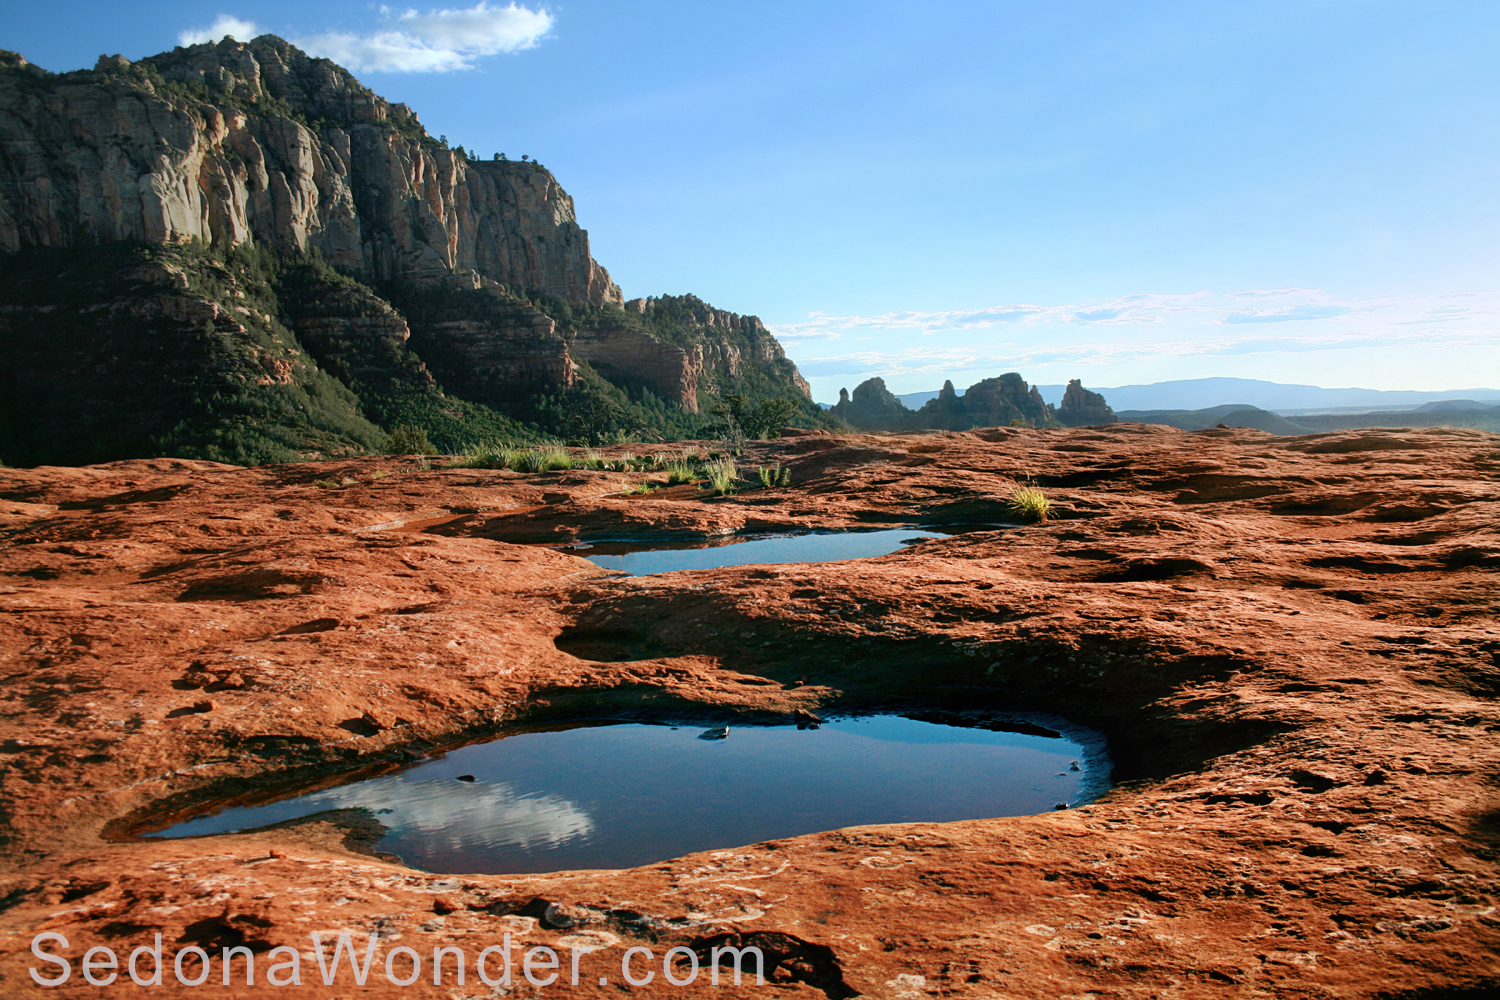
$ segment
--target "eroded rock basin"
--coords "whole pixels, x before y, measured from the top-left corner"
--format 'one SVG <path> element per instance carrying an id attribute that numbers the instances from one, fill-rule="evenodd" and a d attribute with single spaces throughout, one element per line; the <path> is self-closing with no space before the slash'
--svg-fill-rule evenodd
<path id="1" fill-rule="evenodd" d="M 83 995 L 77 964 L 88 947 L 201 946 L 310 947 L 309 930 L 348 932 L 417 949 L 496 943 L 501 932 L 564 950 L 586 936 L 617 970 L 624 948 L 753 939 L 774 952 L 771 984 L 832 996 L 1387 998 L 1422 1000 L 1493 992 L 1500 939 L 1500 607 L 1500 439 L 1479 432 L 1374 430 L 1283 439 L 1245 430 L 1191 433 L 1121 424 L 1056 432 L 992 428 L 965 434 L 809 436 L 755 445 L 746 463 L 791 467 L 795 486 L 709 500 L 688 490 L 632 497 L 629 476 L 584 471 L 550 474 L 432 468 L 394 457 L 252 470 L 166 460 L 74 469 L 0 470 L 0 704 L 6 730 L 0 743 L 0 996 Z M 1118 785 L 1087 806 L 1025 816 L 848 827 L 700 852 L 626 870 L 451 875 L 418 870 L 371 854 L 370 831 L 316 816 L 253 832 L 162 841 L 125 836 L 141 817 L 288 786 L 327 787 L 351 770 L 400 767 L 434 750 L 525 726 L 570 726 L 587 719 L 707 718 L 741 729 L 774 718 L 909 706 L 1055 712 L 1106 734 Z M 999 520 L 1016 480 L 1036 481 L 1056 502 L 1055 523 L 929 539 L 874 558 L 620 576 L 548 545 L 603 535 L 666 532 L 697 536 Z M 32 983 L 31 939 L 42 930 L 66 936 L 75 980 L 47 990 Z M 372 974 L 361 996 L 450 998 L 454 985 L 397 987 Z M 353 995 L 353 982 L 319 983 L 284 996 Z M 618 996 L 587 978 L 566 995 Z M 173 982 L 170 963 L 161 996 L 204 994 Z M 719 996 L 765 996 L 769 987 L 719 988 Z"/>
<path id="2" fill-rule="evenodd" d="M 675 726 L 622 723 L 511 735 L 435 756 L 389 774 L 254 805 L 234 805 L 182 822 L 153 835 L 167 838 L 239 832 L 335 810 L 364 810 L 386 830 L 374 847 L 424 871 L 497 874 L 640 866 L 698 852 L 875 823 L 936 822 L 1033 814 L 1088 803 L 1107 787 L 1108 766 L 1100 735 L 1049 717 L 970 717 L 960 726 L 887 714 L 781 726 Z"/>

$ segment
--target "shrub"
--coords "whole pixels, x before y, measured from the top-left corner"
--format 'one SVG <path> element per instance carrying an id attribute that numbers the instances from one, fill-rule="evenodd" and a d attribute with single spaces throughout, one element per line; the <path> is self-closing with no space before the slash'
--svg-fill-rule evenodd
<path id="1" fill-rule="evenodd" d="M 396 455 L 428 454 L 433 450 L 428 434 L 425 428 L 400 423 L 391 431 L 387 442 L 386 453 Z"/>
<path id="2" fill-rule="evenodd" d="M 1051 505 L 1050 501 L 1042 490 L 1034 486 L 1026 485 L 1017 485 L 1010 494 L 1008 508 L 1024 523 L 1041 523 L 1048 520 Z"/>
<path id="3" fill-rule="evenodd" d="M 735 491 L 734 484 L 738 476 L 738 471 L 732 457 L 724 456 L 709 463 L 703 468 L 709 482 L 709 487 L 715 495 L 726 495 Z"/>

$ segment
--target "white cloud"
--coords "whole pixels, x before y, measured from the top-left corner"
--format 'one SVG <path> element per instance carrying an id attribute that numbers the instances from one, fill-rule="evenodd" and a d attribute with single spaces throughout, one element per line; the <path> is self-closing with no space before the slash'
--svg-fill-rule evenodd
<path id="1" fill-rule="evenodd" d="M 1495 357 L 1500 348 L 1500 291 L 1464 292 L 1422 296 L 1383 295 L 1343 299 L 1318 289 L 1284 288 L 1183 294 L 1141 293 L 1108 300 L 1051 305 L 1004 304 L 978 310 L 904 311 L 865 316 L 812 313 L 805 322 L 772 327 L 821 398 L 832 398 L 841 384 L 877 374 L 913 389 L 933 388 L 942 377 L 1016 370 L 1043 381 L 1084 375 L 1104 384 L 1210 374 L 1244 374 L 1253 363 L 1259 372 L 1285 367 L 1299 382 L 1313 379 L 1310 356 L 1337 374 L 1320 376 L 1341 385 L 1347 376 L 1334 358 L 1380 358 L 1392 373 L 1381 378 L 1398 386 L 1415 359 L 1425 359 L 1422 378 L 1460 383 L 1467 377 L 1460 366 Z M 1448 376 L 1434 375 L 1446 355 L 1456 369 Z"/>
<path id="2" fill-rule="evenodd" d="M 548 11 L 518 6 L 494 7 L 482 2 L 471 8 L 434 10 L 423 14 L 411 9 L 400 13 L 382 7 L 382 14 L 391 22 L 389 26 L 370 34 L 328 33 L 292 39 L 295 44 L 312 54 L 329 58 L 353 71 L 398 72 L 447 72 L 474 68 L 474 57 L 517 52 L 534 47 L 549 32 L 555 19 Z"/>
<path id="3" fill-rule="evenodd" d="M 456 10 L 447 9 L 421 14 L 411 9 L 398 17 L 405 31 L 426 44 L 439 48 L 482 55 L 514 52 L 533 47 L 551 29 L 553 16 L 544 10 L 534 11 L 511 4 L 504 8 L 492 8 L 481 2 L 472 8 Z"/>
<path id="4" fill-rule="evenodd" d="M 207 42 L 216 43 L 227 35 L 239 41 L 249 41 L 259 33 L 257 27 L 253 22 L 221 13 L 209 27 L 190 29 L 182 32 L 178 35 L 179 43 L 185 46 Z"/>

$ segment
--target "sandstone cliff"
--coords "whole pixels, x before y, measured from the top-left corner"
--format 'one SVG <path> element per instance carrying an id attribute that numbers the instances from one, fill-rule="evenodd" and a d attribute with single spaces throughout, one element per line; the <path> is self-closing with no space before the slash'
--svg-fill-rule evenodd
<path id="1" fill-rule="evenodd" d="M 716 309 L 692 295 L 634 299 L 624 304 L 625 322 L 579 330 L 569 335 L 569 349 L 612 380 L 638 383 L 690 412 L 700 412 L 699 392 L 719 395 L 744 389 L 746 381 L 764 381 L 766 395 L 788 389 L 810 401 L 811 389 L 786 356 L 783 349 L 758 318 Z M 633 325 L 628 319 L 638 316 L 642 322 Z"/>
<path id="2" fill-rule="evenodd" d="M 587 234 L 576 222 L 572 200 L 548 171 L 533 163 L 474 160 L 427 136 L 411 109 L 384 101 L 339 67 L 268 35 L 244 44 L 231 39 L 177 50 L 133 64 L 120 57 L 102 57 L 93 71 L 51 74 L 8 52 L 0 60 L 0 249 L 73 246 L 119 240 L 178 242 L 194 238 L 223 245 L 256 242 L 286 250 L 319 250 L 330 262 L 370 280 L 446 276 L 451 270 L 470 270 L 507 286 L 577 302 L 620 303 L 620 291 L 590 255 Z"/>
<path id="3" fill-rule="evenodd" d="M 486 441 L 522 442 L 542 433 L 600 443 L 620 437 L 691 437 L 704 433 L 705 399 L 792 397 L 804 422 L 820 422 L 805 382 L 760 320 L 712 308 L 693 296 L 624 300 L 593 258 L 570 197 L 536 162 L 480 161 L 427 135 L 411 109 L 386 102 L 330 61 L 311 58 L 275 36 L 251 41 L 197 45 L 137 61 L 102 56 L 93 70 L 54 74 L 0 52 L 0 252 L 0 445 L 0 459 L 12 463 L 90 461 L 169 454 L 231 462 L 279 461 L 370 451 L 401 422 L 425 428 L 434 444 L 452 452 Z"/>

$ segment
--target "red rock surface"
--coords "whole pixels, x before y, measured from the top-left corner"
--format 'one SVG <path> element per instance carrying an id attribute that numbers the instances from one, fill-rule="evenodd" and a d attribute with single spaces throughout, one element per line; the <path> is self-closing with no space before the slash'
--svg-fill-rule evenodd
<path id="1" fill-rule="evenodd" d="M 640 475 L 431 469 L 398 458 L 250 469 L 168 460 L 0 472 L 4 841 L 0 894 L 0 996 L 92 995 L 76 963 L 96 944 L 124 955 L 162 932 L 167 956 L 195 942 L 212 951 L 238 941 L 309 949 L 309 931 L 382 934 L 368 985 L 324 986 L 309 951 L 299 987 L 177 986 L 169 966 L 157 996 L 504 996 L 480 984 L 396 987 L 381 972 L 386 947 L 461 946 L 472 956 L 504 934 L 563 949 L 563 982 L 542 992 L 615 995 L 624 948 L 654 948 L 658 981 L 634 993 L 918 997 L 1473 997 L 1496 985 L 1500 838 L 1500 633 L 1494 575 L 1500 564 L 1500 438 L 1478 432 L 1372 430 L 1286 439 L 1245 430 L 1192 433 L 1123 424 L 1071 430 L 794 438 L 755 447 L 742 463 L 788 462 L 793 486 L 710 500 L 684 486 L 641 497 L 618 492 Z M 854 828 L 694 855 L 633 870 L 518 876 L 433 875 L 371 856 L 360 823 L 300 822 L 258 833 L 162 843 L 129 838 L 139 822 L 295 779 L 309 784 L 513 726 L 610 713 L 753 721 L 876 705 L 1044 708 L 1106 731 L 1120 784 L 1092 806 L 1034 817 Z M 706 536 L 753 528 L 995 520 L 1018 478 L 1041 483 L 1059 507 L 1052 524 L 965 533 L 856 563 L 733 568 L 619 580 L 566 551 L 519 543 L 661 527 Z M 659 956 L 676 943 L 705 949 L 726 935 L 767 952 L 777 986 L 664 986 Z M 42 930 L 67 936 L 74 978 L 57 989 L 32 984 L 30 942 Z M 587 944 L 582 985 L 566 985 L 569 946 Z"/>

